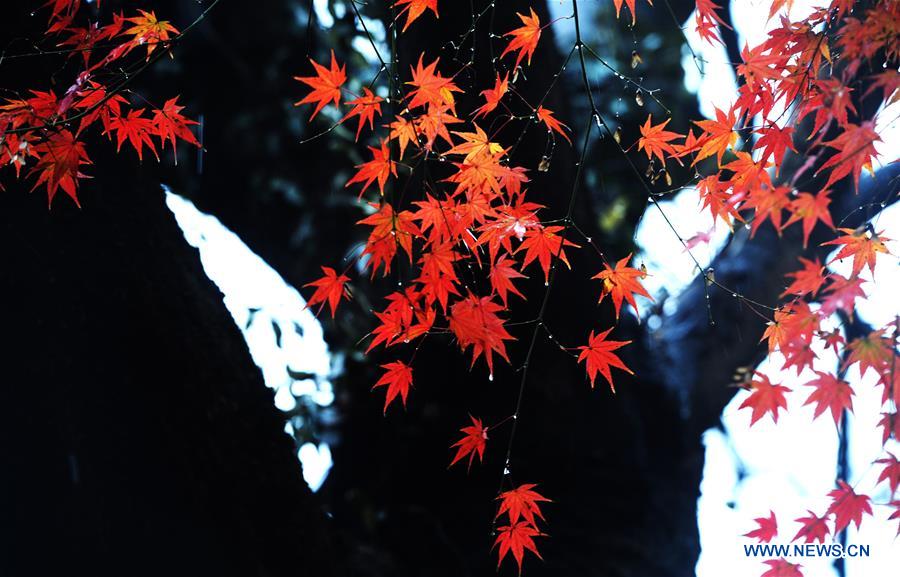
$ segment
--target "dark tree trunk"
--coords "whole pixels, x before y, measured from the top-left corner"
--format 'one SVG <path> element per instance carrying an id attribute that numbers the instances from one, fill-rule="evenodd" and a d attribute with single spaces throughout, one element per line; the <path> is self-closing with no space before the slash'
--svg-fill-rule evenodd
<path id="1" fill-rule="evenodd" d="M 225 309 L 218 289 L 205 277 L 196 251 L 186 244 L 153 177 L 106 174 L 92 184 L 90 209 L 78 210 L 69 202 L 57 202 L 49 213 L 44 201 L 16 190 L 0 194 L 0 249 L 4 270 L 0 282 L 7 338 L 2 343 L 4 374 L 0 405 L 0 573 L 9 576 L 216 575 L 251 576 L 330 575 L 329 531 L 318 504 L 304 482 L 291 440 L 283 431 L 283 422 L 234 322 Z"/>

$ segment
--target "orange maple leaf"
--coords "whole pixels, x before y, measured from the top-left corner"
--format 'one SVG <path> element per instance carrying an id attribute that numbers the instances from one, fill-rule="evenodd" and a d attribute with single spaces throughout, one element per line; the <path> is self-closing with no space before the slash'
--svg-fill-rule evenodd
<path id="1" fill-rule="evenodd" d="M 771 414 L 774 422 L 778 423 L 779 409 L 786 409 L 787 405 L 784 394 L 791 391 L 788 387 L 772 384 L 767 376 L 758 372 L 754 372 L 754 378 L 748 385 L 752 392 L 739 407 L 739 409 L 752 408 L 750 427 L 766 414 Z"/>
<path id="2" fill-rule="evenodd" d="M 493 88 L 482 91 L 481 94 L 486 100 L 485 104 L 475 110 L 473 117 L 476 118 L 483 116 L 496 109 L 501 99 L 508 92 L 508 73 L 506 73 L 501 81 L 498 73 Z"/>
<path id="3" fill-rule="evenodd" d="M 469 470 L 476 455 L 481 463 L 483 460 L 483 456 L 486 446 L 488 428 L 483 426 L 481 420 L 470 415 L 472 425 L 461 428 L 460 431 L 465 436 L 450 447 L 457 447 L 457 453 L 449 466 L 451 467 L 467 455 L 469 456 L 469 462 L 468 464 Z"/>
<path id="4" fill-rule="evenodd" d="M 829 195 L 831 190 L 825 189 L 816 194 L 801 192 L 790 202 L 789 208 L 791 215 L 784 225 L 786 227 L 795 222 L 802 221 L 804 240 L 803 247 L 807 247 L 809 237 L 817 222 L 821 222 L 834 230 L 834 226 L 828 206 L 831 202 Z"/>
<path id="5" fill-rule="evenodd" d="M 462 138 L 464 142 L 454 146 L 444 154 L 449 155 L 454 155 L 456 154 L 465 156 L 463 162 L 469 162 L 473 159 L 481 155 L 496 155 L 503 156 L 504 150 L 502 146 L 497 143 L 490 141 L 490 137 L 476 124 L 472 123 L 475 129 L 475 133 L 463 132 L 453 132 L 451 133 Z"/>
<path id="6" fill-rule="evenodd" d="M 636 0 L 613 0 L 616 10 L 617 18 L 620 18 L 620 13 L 623 3 L 627 4 L 628 8 L 632 15 L 632 25 L 636 24 L 636 8 L 635 6 Z M 652 5 L 652 0 L 648 0 L 648 4 Z"/>
<path id="7" fill-rule="evenodd" d="M 329 102 L 333 102 L 336 107 L 340 104 L 341 96 L 341 87 L 346 81 L 346 65 L 338 66 L 333 49 L 331 50 L 330 70 L 310 59 L 316 73 L 316 76 L 306 77 L 295 76 L 294 79 L 306 84 L 313 89 L 311 93 L 298 102 L 294 103 L 294 107 L 309 103 L 316 103 L 316 107 L 310 118 L 311 121 Z"/>
<path id="8" fill-rule="evenodd" d="M 630 254 L 617 262 L 614 268 L 604 263 L 605 269 L 591 278 L 603 281 L 603 285 L 598 303 L 602 301 L 607 295 L 611 295 L 615 307 L 616 319 L 618 320 L 623 299 L 634 309 L 635 314 L 639 316 L 639 312 L 634 298 L 635 294 L 646 297 L 652 301 L 653 299 L 643 286 L 638 279 L 644 279 L 647 275 L 646 271 L 626 266 L 631 258 Z"/>
<path id="9" fill-rule="evenodd" d="M 424 54 L 421 54 L 416 67 L 411 69 L 412 79 L 406 83 L 415 87 L 409 94 L 410 99 L 407 106 L 412 109 L 421 106 L 430 105 L 441 109 L 447 105 L 455 115 L 455 101 L 452 92 L 463 92 L 453 83 L 452 78 L 445 77 L 435 71 L 440 59 L 439 57 L 427 66 L 423 65 Z"/>
<path id="10" fill-rule="evenodd" d="M 697 142 L 699 149 L 692 165 L 706 158 L 715 154 L 719 163 L 728 147 L 734 145 L 737 140 L 738 136 L 734 129 L 737 119 L 733 109 L 727 113 L 715 107 L 716 120 L 693 121 L 703 132 Z"/>
<path id="11" fill-rule="evenodd" d="M 333 268 L 321 266 L 324 276 L 316 280 L 304 285 L 304 287 L 316 287 L 315 292 L 309 300 L 304 308 L 308 308 L 317 304 L 320 305 L 316 313 L 317 317 L 326 301 L 331 311 L 332 318 L 334 318 L 337 307 L 342 297 L 350 297 L 345 285 L 350 279 L 345 274 L 338 275 Z"/>
<path id="12" fill-rule="evenodd" d="M 412 368 L 401 361 L 395 361 L 380 366 L 387 371 L 373 387 L 373 390 L 378 387 L 383 386 L 387 387 L 384 409 L 385 414 L 388 407 L 393 400 L 399 395 L 405 408 L 409 390 L 412 385 Z"/>
<path id="13" fill-rule="evenodd" d="M 645 151 L 649 160 L 655 155 L 664 165 L 666 161 L 665 153 L 677 158 L 678 153 L 672 145 L 667 143 L 678 138 L 683 138 L 683 136 L 677 133 L 664 130 L 665 126 L 670 122 L 671 118 L 667 119 L 663 122 L 655 126 L 652 126 L 652 115 L 648 115 L 646 122 L 640 128 L 641 137 L 638 141 L 638 149 Z"/>
<path id="14" fill-rule="evenodd" d="M 571 141 L 569 137 L 562 128 L 571 131 L 571 129 L 565 124 L 553 117 L 553 111 L 544 107 L 539 105 L 536 111 L 536 117 L 547 126 L 549 132 L 558 132 L 571 145 Z"/>
<path id="15" fill-rule="evenodd" d="M 501 58 L 507 54 L 514 51 L 518 51 L 515 66 L 518 67 L 525 56 L 528 55 L 528 64 L 531 65 L 531 59 L 535 51 L 541 35 L 541 27 L 538 15 L 530 8 L 530 17 L 520 13 L 516 14 L 524 25 L 507 33 L 503 36 L 512 36 L 512 39 L 501 54 Z"/>
<path id="16" fill-rule="evenodd" d="M 439 0 L 397 0 L 394 4 L 395 8 L 402 5 L 406 5 L 397 14 L 397 19 L 407 12 L 407 19 L 401 32 L 405 32 L 409 25 L 425 12 L 426 8 L 432 10 L 437 18 L 439 17 L 437 4 Z"/>
<path id="17" fill-rule="evenodd" d="M 794 279 L 793 281 L 780 296 L 783 297 L 789 294 L 803 297 L 807 294 L 815 296 L 826 280 L 823 274 L 825 268 L 817 258 L 814 262 L 803 257 L 798 257 L 804 268 L 785 275 Z"/>
<path id="18" fill-rule="evenodd" d="M 364 183 L 359 195 L 360 199 L 369 186 L 377 180 L 379 188 L 380 194 L 384 196 L 384 186 L 391 175 L 397 176 L 396 163 L 390 159 L 390 152 L 387 139 L 383 139 L 380 148 L 371 147 L 367 147 L 373 155 L 373 159 L 360 165 L 355 166 L 358 170 L 356 174 L 346 183 L 345 188 L 355 183 L 362 182 Z"/>
<path id="19" fill-rule="evenodd" d="M 864 266 L 868 266 L 871 273 L 874 273 L 877 253 L 891 254 L 884 243 L 892 239 L 880 236 L 883 231 L 876 233 L 866 228 L 857 229 L 843 228 L 837 228 L 845 234 L 836 239 L 822 243 L 822 246 L 829 245 L 843 245 L 838 253 L 829 263 L 851 256 L 853 257 L 852 270 L 852 276 L 857 276 Z"/>
<path id="20" fill-rule="evenodd" d="M 122 34 L 135 36 L 131 42 L 133 46 L 147 45 L 147 59 L 159 44 L 165 43 L 170 40 L 169 33 L 179 34 L 179 31 L 167 21 L 159 21 L 156 16 L 154 11 L 146 11 L 138 9 L 140 16 L 125 18 L 124 20 L 135 25 L 125 30 Z"/>
<path id="21" fill-rule="evenodd" d="M 612 328 L 595 335 L 593 329 L 589 335 L 589 342 L 587 346 L 579 346 L 580 353 L 577 362 L 586 361 L 586 370 L 591 382 L 591 387 L 594 387 L 595 378 L 598 372 L 607 380 L 613 393 L 615 393 L 615 387 L 611 374 L 610 367 L 620 368 L 630 374 L 634 374 L 621 360 L 617 355 L 612 352 L 630 343 L 632 341 L 607 341 L 606 336 L 611 332 Z"/>

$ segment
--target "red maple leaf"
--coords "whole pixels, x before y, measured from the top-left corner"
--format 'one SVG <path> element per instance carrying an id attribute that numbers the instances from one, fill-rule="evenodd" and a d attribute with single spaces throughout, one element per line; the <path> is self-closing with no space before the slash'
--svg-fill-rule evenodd
<path id="1" fill-rule="evenodd" d="M 900 499 L 894 499 L 888 505 L 894 509 L 893 513 L 888 517 L 888 520 L 900 520 Z M 897 535 L 900 535 L 900 525 L 898 525 Z"/>
<path id="2" fill-rule="evenodd" d="M 526 549 L 532 552 L 540 559 L 542 559 L 532 538 L 544 535 L 539 530 L 525 522 L 520 522 L 513 524 L 497 528 L 497 535 L 494 547 L 499 546 L 498 553 L 499 557 L 498 562 L 498 570 L 503 560 L 510 551 L 518 565 L 520 576 L 524 554 Z"/>
<path id="3" fill-rule="evenodd" d="M 553 111 L 544 107 L 539 105 L 536 111 L 536 117 L 547 126 L 549 132 L 558 132 L 571 145 L 571 141 L 569 137 L 562 128 L 570 131 L 571 129 L 565 124 L 553 117 Z"/>
<path id="4" fill-rule="evenodd" d="M 331 311 L 332 318 L 334 318 L 336 309 L 342 297 L 348 297 L 349 295 L 345 285 L 350 279 L 345 274 L 338 275 L 333 268 L 321 266 L 324 276 L 316 280 L 304 285 L 304 287 L 317 287 L 311 298 L 309 299 L 305 308 L 320 304 L 316 313 L 317 317 L 326 301 Z"/>
<path id="5" fill-rule="evenodd" d="M 898 486 L 900 486 L 900 461 L 892 453 L 888 452 L 888 457 L 874 461 L 885 465 L 880 474 L 877 483 L 887 480 L 889 484 L 892 496 L 897 490 Z"/>
<path id="6" fill-rule="evenodd" d="M 816 370 L 817 378 L 804 384 L 815 388 L 803 405 L 805 406 L 815 402 L 814 419 L 821 415 L 826 409 L 830 409 L 836 425 L 839 425 L 843 410 L 846 409 L 852 412 L 852 397 L 855 393 L 849 383 L 829 373 Z"/>
<path id="7" fill-rule="evenodd" d="M 514 267 L 515 261 L 504 255 L 500 257 L 492 267 L 489 275 L 492 287 L 502 301 L 505 309 L 507 305 L 508 292 L 519 296 L 525 298 L 514 285 L 512 280 L 519 278 L 527 278 L 527 276 L 521 273 Z"/>
<path id="8" fill-rule="evenodd" d="M 457 452 L 454 458 L 450 464 L 451 467 L 467 455 L 469 456 L 468 468 L 470 469 L 475 456 L 477 455 L 481 463 L 483 460 L 483 456 L 486 446 L 488 428 L 482 426 L 482 420 L 469 415 L 473 425 L 461 428 L 460 431 L 465 436 L 450 447 L 458 447 Z"/>
<path id="9" fill-rule="evenodd" d="M 877 425 L 883 429 L 883 446 L 891 437 L 900 440 L 900 417 L 897 412 L 889 412 L 885 413 L 881 413 L 882 417 Z"/>
<path id="10" fill-rule="evenodd" d="M 406 5 L 397 14 L 397 19 L 407 12 L 407 19 L 401 32 L 405 32 L 409 25 L 425 12 L 427 8 L 434 12 L 435 16 L 439 18 L 437 0 L 397 0 L 394 4 L 395 8 L 402 5 Z"/>
<path id="11" fill-rule="evenodd" d="M 589 342 L 587 346 L 579 346 L 580 353 L 577 362 L 586 361 L 586 370 L 591 382 L 591 387 L 594 387 L 595 378 L 598 372 L 603 375 L 609 384 L 613 393 L 616 392 L 611 374 L 610 367 L 620 368 L 630 374 L 634 374 L 621 360 L 617 355 L 612 352 L 630 343 L 632 341 L 606 341 L 606 337 L 612 329 L 607 330 L 595 335 L 593 329 L 589 335 Z"/>
<path id="12" fill-rule="evenodd" d="M 173 152 L 176 152 L 177 138 L 199 147 L 201 146 L 188 126 L 198 124 L 197 122 L 187 118 L 180 113 L 185 108 L 177 104 L 178 96 L 166 101 L 162 109 L 154 109 L 152 121 L 155 134 L 161 141 L 161 146 L 164 150 L 167 141 L 171 143 Z"/>
<path id="13" fill-rule="evenodd" d="M 381 103 L 384 99 L 376 95 L 368 87 L 363 87 L 363 95 L 347 102 L 347 104 L 354 107 L 339 121 L 342 123 L 355 116 L 359 116 L 358 126 L 355 140 L 358 140 L 362 129 L 367 120 L 371 129 L 374 129 L 374 117 L 376 113 L 381 115 Z"/>
<path id="14" fill-rule="evenodd" d="M 782 558 L 763 561 L 765 564 L 769 565 L 770 569 L 763 573 L 761 577 L 804 577 L 800 569 L 801 565 L 797 564 L 793 564 Z"/>
<path id="15" fill-rule="evenodd" d="M 380 366 L 387 371 L 373 387 L 373 390 L 378 387 L 383 386 L 387 387 L 384 409 L 385 414 L 388 407 L 393 400 L 399 395 L 405 408 L 409 390 L 412 385 L 412 368 L 401 361 L 394 361 Z"/>
<path id="16" fill-rule="evenodd" d="M 501 493 L 497 498 L 501 503 L 496 514 L 495 519 L 507 512 L 511 524 L 516 524 L 520 517 L 532 526 L 536 526 L 536 517 L 544 520 L 539 504 L 541 502 L 553 502 L 533 490 L 536 484 L 526 483 L 515 488 Z"/>
<path id="17" fill-rule="evenodd" d="M 316 103 L 316 107 L 310 118 L 311 121 L 329 102 L 333 102 L 336 107 L 340 104 L 341 96 L 341 88 L 346 81 L 346 65 L 338 66 L 333 49 L 331 50 L 330 70 L 310 59 L 317 75 L 308 77 L 295 76 L 294 79 L 306 84 L 313 89 L 311 93 L 298 102 L 294 103 L 294 107 L 309 103 Z"/>
<path id="18" fill-rule="evenodd" d="M 744 221 L 737 209 L 737 203 L 740 197 L 732 193 L 727 182 L 720 181 L 717 173 L 701 179 L 697 184 L 697 190 L 702 202 L 702 209 L 708 208 L 714 220 L 719 218 L 731 229 L 733 220 Z"/>
<path id="19" fill-rule="evenodd" d="M 384 196 L 384 186 L 391 175 L 397 176 L 396 162 L 390 159 L 390 151 L 387 139 L 383 139 L 380 144 L 380 148 L 371 147 L 367 147 L 372 154 L 373 159 L 360 165 L 356 165 L 357 173 L 345 184 L 345 188 L 355 183 L 362 182 L 363 184 L 359 197 L 360 199 L 369 186 L 377 180 L 379 188 L 380 194 Z"/>
<path id="20" fill-rule="evenodd" d="M 652 125 L 652 115 L 649 115 L 644 125 L 640 126 L 640 130 L 641 136 L 638 141 L 638 149 L 645 151 L 649 160 L 655 155 L 664 165 L 666 161 L 666 154 L 674 157 L 678 157 L 678 152 L 669 142 L 676 139 L 683 138 L 679 133 L 663 130 L 671 120 L 670 118 L 655 126 Z"/>
<path id="21" fill-rule="evenodd" d="M 570 269 L 570 265 L 562 247 L 569 246 L 579 248 L 576 244 L 562 238 L 557 232 L 564 230 L 564 226 L 548 226 L 540 228 L 531 228 L 526 232 L 522 243 L 514 252 L 526 251 L 522 266 L 524 268 L 537 259 L 545 274 L 545 282 L 549 282 L 549 272 L 552 257 L 559 257 Z"/>
<path id="22" fill-rule="evenodd" d="M 874 233 L 866 228 L 855 229 L 845 228 L 837 228 L 845 234 L 836 239 L 822 243 L 822 246 L 829 245 L 842 245 L 840 251 L 829 263 L 851 256 L 853 257 L 852 270 L 852 276 L 857 276 L 866 264 L 873 275 L 877 253 L 891 254 L 884 243 L 892 239 L 881 236 L 882 232 Z"/>
<path id="23" fill-rule="evenodd" d="M 773 123 L 762 128 L 757 129 L 755 132 L 761 135 L 753 147 L 754 150 L 759 149 L 764 149 L 759 160 L 764 163 L 771 155 L 776 169 L 776 176 L 780 170 L 782 162 L 787 150 L 796 151 L 793 145 L 793 127 L 779 127 Z"/>
<path id="24" fill-rule="evenodd" d="M 380 266 L 384 267 L 384 276 L 390 273 L 391 263 L 399 245 L 412 259 L 412 238 L 420 234 L 418 228 L 413 221 L 413 213 L 406 211 L 395 212 L 389 203 L 385 202 L 379 206 L 373 202 L 369 204 L 378 211 L 361 220 L 356 224 L 366 224 L 374 227 L 368 238 L 364 254 L 370 257 L 366 265 L 372 269 L 371 273 L 373 277 Z"/>
<path id="25" fill-rule="evenodd" d="M 757 528 L 743 535 L 746 537 L 757 539 L 761 543 L 769 543 L 778 533 L 777 521 L 774 512 L 770 511 L 770 515 L 767 517 L 762 517 L 754 519 L 758 526 Z"/>
<path id="26" fill-rule="evenodd" d="M 696 0 L 695 6 L 696 10 L 695 23 L 695 29 L 701 39 L 714 46 L 715 42 L 723 43 L 718 33 L 718 24 L 730 29 L 732 28 L 723 21 L 716 11 L 722 9 L 712 0 Z"/>
<path id="27" fill-rule="evenodd" d="M 472 366 L 480 355 L 484 354 L 492 379 L 493 371 L 493 359 L 492 354 L 495 352 L 508 362 L 504 341 L 515 340 L 506 330 L 503 325 L 503 320 L 495 314 L 505 308 L 492 301 L 490 296 L 480 298 L 470 294 L 464 299 L 452 305 L 449 320 L 450 328 L 459 342 L 461 349 L 466 350 L 469 346 L 473 346 L 472 357 Z"/>
<path id="28" fill-rule="evenodd" d="M 830 283 L 825 292 L 826 293 L 820 300 L 822 314 L 826 316 L 831 314 L 838 310 L 842 310 L 852 317 L 856 299 L 867 297 L 861 286 L 867 281 L 859 277 L 853 277 L 849 279 L 837 274 L 831 274 L 827 276 Z"/>
<path id="29" fill-rule="evenodd" d="M 769 13 L 768 17 L 769 21 L 780 9 L 786 5 L 788 13 L 791 10 L 794 0 L 772 0 L 772 2 Z"/>
<path id="30" fill-rule="evenodd" d="M 873 175 L 872 158 L 878 154 L 873 143 L 882 141 L 875 129 L 874 121 L 867 121 L 859 125 L 849 123 L 844 127 L 844 131 L 836 138 L 823 144 L 838 150 L 831 158 L 819 168 L 816 174 L 829 168 L 832 170 L 826 183 L 825 188 L 849 174 L 853 175 L 855 187 L 858 189 L 860 174 L 864 167 Z"/>
<path id="31" fill-rule="evenodd" d="M 835 514 L 835 534 L 839 533 L 852 522 L 859 528 L 864 514 L 872 515 L 869 496 L 862 494 L 857 494 L 852 487 L 842 480 L 838 480 L 838 487 L 827 494 L 833 500 L 826 514 Z"/>
<path id="32" fill-rule="evenodd" d="M 779 409 L 786 409 L 787 405 L 784 394 L 791 391 L 788 387 L 772 384 L 767 376 L 758 372 L 754 372 L 755 378 L 749 383 L 749 387 L 752 392 L 739 407 L 739 409 L 752 408 L 750 427 L 766 414 L 771 414 L 774 422 L 777 423 Z"/>
<path id="33" fill-rule="evenodd" d="M 639 317 L 639 312 L 634 298 L 635 294 L 646 297 L 652 301 L 653 299 L 643 286 L 638 279 L 642 279 L 647 276 L 646 271 L 627 266 L 628 261 L 632 258 L 630 254 L 617 262 L 614 268 L 605 263 L 605 270 L 593 276 L 592 279 L 600 279 L 603 284 L 599 301 L 600 303 L 607 295 L 611 295 L 615 308 L 616 318 L 618 321 L 620 309 L 624 299 L 634 310 Z"/>
<path id="34" fill-rule="evenodd" d="M 127 140 L 137 152 L 140 160 L 142 160 L 143 145 L 146 145 L 153 153 L 159 159 L 156 149 L 151 137 L 156 131 L 153 120 L 143 116 L 144 109 L 133 109 L 128 112 L 126 116 L 112 116 L 107 133 L 115 132 L 117 141 L 117 153 L 121 148 L 122 144 Z"/>
<path id="35" fill-rule="evenodd" d="M 814 542 L 818 540 L 820 543 L 824 543 L 825 539 L 829 534 L 830 530 L 827 523 L 827 513 L 824 517 L 819 517 L 812 512 L 808 510 L 809 516 L 795 519 L 795 521 L 801 523 L 802 526 L 792 540 L 792 542 L 797 540 L 803 538 L 805 543 Z"/>
<path id="36" fill-rule="evenodd" d="M 80 207 L 77 196 L 77 180 L 86 176 L 80 172 L 80 166 L 91 163 L 82 143 L 69 131 L 62 130 L 51 134 L 47 140 L 34 146 L 34 152 L 38 157 L 35 167 L 31 170 L 31 174 L 37 173 L 38 177 L 32 190 L 44 183 L 48 194 L 48 206 L 51 202 L 60 187 Z"/>
<path id="37" fill-rule="evenodd" d="M 538 15 L 530 8 L 530 17 L 520 13 L 516 14 L 524 25 L 505 34 L 505 36 L 512 36 L 512 39 L 501 54 L 501 58 L 510 52 L 518 51 L 515 66 L 518 67 L 525 56 L 528 55 L 528 64 L 531 65 L 531 59 L 535 51 L 541 35 L 541 27 Z"/>

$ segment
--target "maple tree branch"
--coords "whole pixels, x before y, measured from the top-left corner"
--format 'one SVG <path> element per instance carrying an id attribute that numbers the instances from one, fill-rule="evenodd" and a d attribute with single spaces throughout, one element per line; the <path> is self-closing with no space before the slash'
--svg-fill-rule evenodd
<path id="1" fill-rule="evenodd" d="M 36 131 L 43 132 L 69 126 L 75 121 L 85 117 L 97 110 L 110 100 L 121 93 L 137 78 L 161 58 L 171 53 L 171 49 L 176 45 L 214 9 L 223 0 L 213 0 L 195 19 L 176 36 L 166 41 L 159 42 L 163 47 L 152 55 L 139 67 L 133 72 L 125 75 L 121 81 L 105 93 L 104 97 L 82 111 L 71 116 L 52 120 L 41 125 L 16 128 L 4 130 L 2 134 L 19 134 Z"/>

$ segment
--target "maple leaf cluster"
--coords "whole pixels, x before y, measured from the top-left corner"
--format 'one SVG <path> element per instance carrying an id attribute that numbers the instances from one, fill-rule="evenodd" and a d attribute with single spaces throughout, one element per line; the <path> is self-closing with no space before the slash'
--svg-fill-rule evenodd
<path id="1" fill-rule="evenodd" d="M 32 190 L 43 187 L 51 204 L 60 189 L 78 205 L 79 182 L 88 176 L 83 172 L 91 163 L 84 137 L 95 127 L 110 140 L 115 140 L 117 152 L 127 142 L 142 161 L 144 151 L 148 150 L 159 160 L 159 151 L 170 145 L 174 154 L 179 140 L 200 147 L 191 129 L 196 122 L 184 116 L 177 95 L 159 106 L 149 105 L 133 106 L 123 96 L 124 81 L 108 82 L 111 69 L 127 68 L 129 55 L 142 49 L 147 61 L 167 52 L 180 31 L 167 21 L 158 19 L 153 11 L 137 10 L 135 17 L 112 13 L 112 21 L 102 26 L 81 12 L 81 0 L 54 0 L 43 5 L 51 12 L 45 36 L 57 39 L 57 46 L 70 50 L 67 64 L 73 68 L 72 81 L 64 91 L 31 89 L 14 98 L 6 98 L 0 105 L 0 154 L 17 178 L 28 178 L 33 181 Z"/>
<path id="2" fill-rule="evenodd" d="M 527 483 L 499 494 L 497 498 L 501 503 L 495 516 L 495 522 L 503 516 L 507 515 L 507 525 L 497 526 L 494 547 L 498 548 L 498 568 L 506 556 L 511 553 L 518 566 L 520 575 L 525 551 L 529 551 L 540 559 L 541 557 L 534 541 L 534 537 L 542 537 L 546 535 L 538 528 L 537 519 L 544 520 L 539 503 L 551 501 L 534 490 L 536 484 Z"/>
<path id="3" fill-rule="evenodd" d="M 337 125 L 357 117 L 355 140 L 366 135 L 376 143 L 345 185 L 369 197 L 367 215 L 358 222 L 368 231 L 360 263 L 372 279 L 400 266 L 413 272 L 409 282 L 387 295 L 384 308 L 374 311 L 376 321 L 366 353 L 414 342 L 418 348 L 426 335 L 449 335 L 474 364 L 482 358 L 493 380 L 495 361 L 511 362 L 509 348 L 516 340 L 508 325 L 510 304 L 526 298 L 519 284 L 529 273 L 541 275 L 549 286 L 555 268 L 570 265 L 566 251 L 581 248 L 569 238 L 569 223 L 542 221 L 543 206 L 528 199 L 529 172 L 511 157 L 512 149 L 492 129 L 498 124 L 526 120 L 544 126 L 548 140 L 562 139 L 571 145 L 571 129 L 540 101 L 517 114 L 524 98 L 514 90 L 522 68 L 531 65 L 547 24 L 532 9 L 517 14 L 520 25 L 494 38 L 503 43 L 491 80 L 480 90 L 481 104 L 467 115 L 457 109 L 456 95 L 463 91 L 438 57 L 422 53 L 394 95 L 369 85 L 350 90 L 346 68 L 332 52 L 328 66 L 311 59 L 312 75 L 294 77 L 310 89 L 296 105 L 314 105 L 311 120 L 329 106 L 350 109 L 334 116 Z M 897 327 L 885 327 L 847 342 L 839 329 L 825 330 L 822 323 L 837 311 L 852 316 L 857 299 L 865 298 L 863 270 L 874 273 L 878 255 L 889 255 L 888 239 L 871 228 L 837 228 L 831 210 L 832 190 L 846 179 L 857 189 L 862 170 L 871 171 L 879 139 L 874 119 L 861 116 L 854 103 L 855 82 L 861 70 L 876 69 L 874 58 L 897 61 L 898 3 L 883 1 L 851 14 L 846 0 L 836 0 L 796 21 L 790 18 L 791 0 L 771 1 L 767 38 L 756 47 L 744 46 L 735 68 L 740 87 L 732 105 L 716 109 L 714 118 L 694 120 L 684 133 L 668 127 L 672 119 L 646 118 L 635 146 L 647 158 L 650 185 L 662 174 L 671 186 L 668 164 L 688 165 L 699 176 L 693 184 L 715 223 L 746 225 L 752 238 L 767 222 L 780 234 L 797 223 L 805 246 L 818 226 L 835 232 L 836 257 L 826 263 L 800 256 L 801 269 L 789 274 L 781 305 L 773 307 L 763 337 L 769 353 L 783 356 L 782 369 L 812 370 L 804 405 L 812 405 L 812 419 L 828 413 L 839 428 L 845 412 L 853 410 L 854 389 L 844 376 L 849 366 L 878 373 L 886 406 L 897 405 L 900 386 L 895 375 Z M 520 569 L 525 550 L 539 556 L 534 539 L 543 535 L 535 520 L 542 519 L 532 484 L 502 493 L 498 517 L 509 512 L 508 524 L 496 529 L 500 561 L 511 552 Z M 610 299 L 617 321 L 624 303 L 639 315 L 637 297 L 653 300 L 642 284 L 648 271 L 630 265 L 630 254 L 612 264 L 603 258 L 602 269 L 591 278 L 601 282 L 599 301 Z M 589 331 L 587 344 L 568 349 L 584 367 L 592 388 L 599 373 L 615 393 L 613 368 L 631 374 L 618 352 L 630 342 L 610 339 L 613 326 Z M 835 533 L 867 514 L 868 500 L 841 481 L 828 512 L 796 520 L 804 526 L 796 538 L 825 539 L 832 516 Z M 749 409 L 751 427 L 768 415 L 775 423 L 793 391 L 761 372 L 748 371 L 741 409 Z M 483 462 L 488 438 L 513 415 L 489 427 L 475 416 L 463 427 L 450 464 Z M 374 388 L 385 390 L 384 412 L 398 398 L 405 407 L 412 385 L 414 352 L 410 359 L 387 362 Z M 308 306 L 328 304 L 331 314 L 350 293 L 350 265 L 342 272 L 323 266 L 324 276 L 306 286 L 316 287 Z M 696 0 L 695 27 L 704 42 L 721 44 L 721 5 L 713 0 Z M 404 32 L 427 12 L 439 17 L 438 0 L 397 0 L 394 6 Z M 892 66 L 872 76 L 869 94 L 881 89 L 884 104 L 896 97 L 900 76 Z M 398 167 L 414 171 L 424 165 L 422 195 L 398 194 Z M 819 341 L 844 359 L 839 368 L 822 371 L 813 345 Z M 774 512 L 746 536 L 768 542 L 778 533 Z M 800 575 L 799 565 L 772 559 L 767 575 Z M 897 460 L 882 459 L 882 477 L 897 491 Z M 888 408 L 883 421 L 885 441 L 898 432 L 896 411 Z M 832 261 L 853 258 L 849 277 L 828 270 Z M 636 0 L 612 0 L 618 17 L 624 4 L 636 22 Z M 811 189 L 797 183 L 804 174 L 823 181 Z M 443 164 L 438 178 L 427 168 L 434 159 Z M 684 243 L 686 252 L 704 239 L 702 234 Z M 487 283 L 473 282 L 473 271 L 483 273 Z M 392 102 L 390 117 L 380 120 L 387 102 Z M 781 172 L 791 162 L 791 181 Z"/>
<path id="4" fill-rule="evenodd" d="M 393 116 L 380 121 L 388 96 L 370 84 L 351 91 L 346 66 L 331 52 L 327 65 L 310 59 L 311 74 L 294 77 L 309 90 L 295 104 L 312 106 L 311 121 L 325 109 L 336 108 L 335 125 L 357 118 L 355 140 L 367 136 L 377 142 L 344 186 L 367 198 L 366 216 L 357 223 L 368 232 L 359 263 L 373 279 L 387 276 L 398 267 L 412 271 L 409 282 L 387 295 L 385 307 L 374 311 L 375 322 L 366 352 L 413 343 L 418 348 L 427 334 L 450 335 L 462 353 L 471 353 L 471 366 L 483 359 L 492 381 L 497 361 L 511 362 L 507 347 L 517 339 L 509 330 L 507 312 L 512 301 L 526 298 L 519 284 L 532 270 L 549 284 L 551 273 L 556 266 L 569 266 L 567 251 L 581 248 L 567 237 L 569 227 L 541 222 L 544 206 L 528 200 L 529 171 L 513 162 L 508 146 L 485 128 L 515 114 L 509 96 L 520 75 L 500 71 L 480 93 L 483 102 L 466 117 L 457 110 L 456 94 L 462 92 L 453 75 L 446 74 L 441 59 L 422 54 L 390 100 L 401 104 L 390 107 Z M 543 518 L 537 504 L 545 499 L 532 490 L 535 485 L 524 485 L 501 494 L 497 520 L 507 514 L 508 524 L 496 527 L 499 560 L 511 553 L 520 568 L 525 550 L 539 556 L 534 539 L 543 535 L 536 521 Z M 651 298 L 641 283 L 647 271 L 630 267 L 631 254 L 612 265 L 605 263 L 595 278 L 601 281 L 600 302 L 610 295 L 617 319 L 624 302 L 637 311 L 636 296 Z M 599 372 L 614 390 L 612 368 L 632 373 L 615 351 L 629 343 L 607 339 L 612 327 L 589 334 L 588 345 L 576 348 L 592 387 Z M 532 63 L 545 25 L 533 10 L 518 15 L 521 26 L 506 33 L 500 59 L 515 70 Z M 384 391 L 384 413 L 396 401 L 405 406 L 413 389 L 414 353 L 411 358 L 396 359 L 381 365 L 382 372 L 373 389 Z M 323 276 L 305 285 L 314 289 L 307 306 L 328 306 L 333 317 L 340 303 L 349 298 L 351 264 L 342 271 L 322 266 Z M 459 432 L 464 436 L 450 446 L 456 452 L 449 465 L 484 460 L 489 434 L 516 414 L 490 427 L 474 416 Z M 518 120 L 543 126 L 550 141 L 560 138 L 571 145 L 570 128 L 541 102 L 529 107 Z M 400 168 L 424 166 L 424 191 L 419 197 L 394 194 Z M 403 31 L 429 10 L 438 16 L 437 1 L 398 0 L 397 18 L 404 18 Z M 426 165 L 437 159 L 444 176 L 435 178 Z M 471 281 L 473 270 L 483 272 L 484 284 Z"/>

